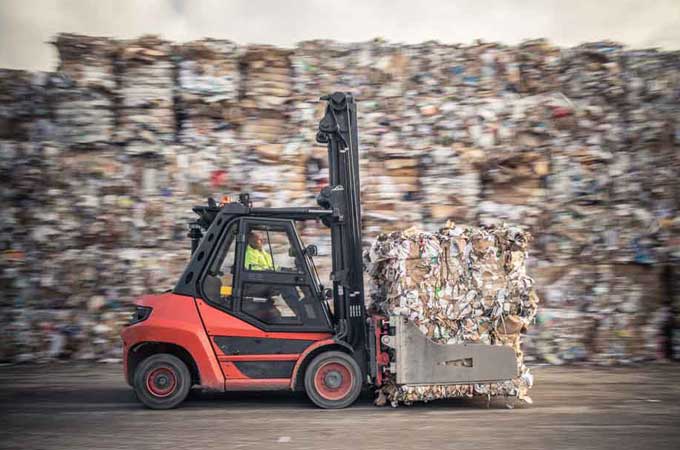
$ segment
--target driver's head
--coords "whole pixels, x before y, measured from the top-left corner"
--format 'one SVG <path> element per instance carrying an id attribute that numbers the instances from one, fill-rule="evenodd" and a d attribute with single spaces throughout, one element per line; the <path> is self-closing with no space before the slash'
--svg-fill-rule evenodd
<path id="1" fill-rule="evenodd" d="M 248 244 L 252 247 L 258 250 L 263 250 L 264 238 L 261 232 L 254 231 L 250 231 L 248 235 Z"/>

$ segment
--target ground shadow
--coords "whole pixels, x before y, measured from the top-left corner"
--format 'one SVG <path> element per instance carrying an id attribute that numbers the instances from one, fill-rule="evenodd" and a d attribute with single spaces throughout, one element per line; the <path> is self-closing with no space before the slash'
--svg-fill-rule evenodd
<path id="1" fill-rule="evenodd" d="M 144 410 L 143 406 L 137 399 L 131 387 L 121 384 L 107 385 L 104 380 L 101 386 L 90 383 L 80 386 L 76 383 L 58 383 L 41 385 L 37 384 L 10 386 L 0 386 L 0 403 L 16 411 L 27 411 L 62 408 L 71 411 Z M 186 401 L 182 404 L 181 408 L 196 409 L 248 409 L 263 407 L 275 409 L 316 409 L 315 405 L 309 400 L 303 392 L 278 391 L 258 392 L 212 392 L 192 390 Z M 404 405 L 394 408 L 389 405 L 378 407 L 372 405 L 375 397 L 371 391 L 365 390 L 352 408 L 368 408 L 385 411 L 402 411 L 406 409 L 503 409 L 507 408 L 505 398 L 492 399 L 490 402 L 483 398 L 464 398 L 440 400 L 429 402 L 417 402 L 411 405 Z M 515 408 L 523 406 L 515 404 Z"/>

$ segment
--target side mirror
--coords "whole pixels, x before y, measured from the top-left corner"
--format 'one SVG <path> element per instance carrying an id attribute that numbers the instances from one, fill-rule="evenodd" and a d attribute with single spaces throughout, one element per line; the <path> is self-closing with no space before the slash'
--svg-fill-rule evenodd
<path id="1" fill-rule="evenodd" d="M 318 255 L 318 247 L 317 249 L 316 245 L 309 245 L 304 249 L 304 253 L 308 255 L 309 256 L 314 257 Z"/>
<path id="2" fill-rule="evenodd" d="M 333 289 L 331 288 L 325 288 L 323 291 L 323 296 L 324 300 L 332 300 L 333 298 Z"/>

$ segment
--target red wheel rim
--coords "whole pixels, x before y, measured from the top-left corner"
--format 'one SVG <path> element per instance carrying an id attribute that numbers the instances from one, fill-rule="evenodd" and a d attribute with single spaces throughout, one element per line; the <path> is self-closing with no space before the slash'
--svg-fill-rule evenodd
<path id="1" fill-rule="evenodd" d="M 322 364 L 317 370 L 314 377 L 314 385 L 317 392 L 324 398 L 331 401 L 343 399 L 349 393 L 353 385 L 354 381 L 352 372 L 347 366 L 339 362 L 332 361 Z"/>
<path id="2" fill-rule="evenodd" d="M 155 396 L 162 398 L 171 395 L 175 390 L 177 383 L 177 378 L 174 370 L 171 368 L 163 366 L 154 369 L 149 372 L 146 377 L 146 386 L 148 391 Z"/>

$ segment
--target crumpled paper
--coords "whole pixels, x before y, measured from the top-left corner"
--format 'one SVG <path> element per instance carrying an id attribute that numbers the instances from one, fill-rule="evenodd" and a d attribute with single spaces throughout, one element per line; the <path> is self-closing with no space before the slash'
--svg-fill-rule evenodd
<path id="1" fill-rule="evenodd" d="M 414 322 L 427 337 L 438 343 L 451 344 L 467 342 L 509 346 L 516 352 L 519 377 L 500 383 L 463 385 L 397 386 L 392 378 L 380 390 L 379 402 L 388 401 L 395 405 L 401 402 L 427 401 L 440 398 L 481 395 L 492 396 L 513 396 L 530 403 L 528 392 L 533 383 L 533 377 L 523 361 L 523 354 L 520 344 L 522 335 L 532 323 L 537 311 L 539 301 L 533 287 L 534 281 L 526 272 L 526 259 L 531 235 L 515 226 L 505 224 L 484 228 L 455 225 L 451 223 L 434 234 L 413 229 L 380 235 L 364 255 L 367 270 L 370 276 L 370 309 L 386 315 L 398 314 Z"/>

